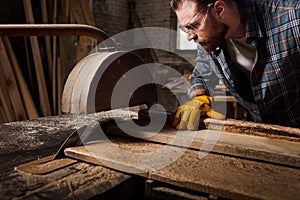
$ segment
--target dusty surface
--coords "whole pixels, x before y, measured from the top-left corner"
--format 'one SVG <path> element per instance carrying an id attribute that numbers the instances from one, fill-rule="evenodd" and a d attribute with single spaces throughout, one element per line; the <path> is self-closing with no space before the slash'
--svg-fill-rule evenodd
<path id="1" fill-rule="evenodd" d="M 151 179 L 194 191 L 201 192 L 232 199 L 294 199 L 300 195 L 300 179 L 298 142 L 284 139 L 281 143 L 279 138 L 260 135 L 239 133 L 230 135 L 221 133 L 220 139 L 211 153 L 201 158 L 198 145 L 202 145 L 205 138 L 204 134 L 195 137 L 190 133 L 183 134 L 174 145 L 168 145 L 169 152 L 164 153 L 164 148 L 173 140 L 174 133 L 170 131 L 151 137 L 148 142 L 115 137 L 108 142 L 102 142 L 100 147 L 93 143 L 94 147 L 90 148 L 97 153 L 97 158 L 89 153 L 84 147 L 79 147 L 69 151 L 69 155 L 76 156 L 83 160 L 88 158 L 89 164 L 80 161 L 69 166 L 44 175 L 32 175 L 15 170 L 15 166 L 43 157 L 54 154 L 72 131 L 84 125 L 99 121 L 104 122 L 115 117 L 123 119 L 137 118 L 136 110 L 121 110 L 103 112 L 92 115 L 66 115 L 58 117 L 50 117 L 27 121 L 16 122 L 0 125 L 0 199 L 41 199 L 45 198 L 60 199 L 63 195 L 64 199 L 87 199 L 103 193 L 132 179 L 131 175 L 113 169 L 124 171 L 139 170 L 138 176 Z M 106 167 L 94 165 L 89 163 L 99 162 L 98 158 L 105 159 Z M 116 153 L 111 147 L 111 142 L 122 149 Z M 298 138 L 297 129 L 292 136 L 288 134 L 282 136 L 292 138 Z M 193 142 L 187 147 L 185 141 L 190 137 L 194 137 Z M 255 159 L 253 156 L 261 155 L 260 159 Z M 160 168 L 155 168 L 152 164 L 158 164 Z M 125 157 L 122 151 L 129 153 Z M 152 156 L 153 160 L 143 155 Z M 288 164 L 283 160 L 288 157 Z M 273 159 L 267 161 L 268 155 Z M 155 150 L 159 154 L 152 154 Z M 142 155 L 137 158 L 136 155 Z M 272 134 L 276 133 L 277 129 Z"/>
<path id="2" fill-rule="evenodd" d="M 237 156 L 251 159 L 260 160 L 266 162 L 271 162 L 277 164 L 282 164 L 300 168 L 300 143 L 298 142 L 288 141 L 275 138 L 256 136 L 252 134 L 242 133 L 232 133 L 223 131 L 211 130 L 190 131 L 184 130 L 178 131 L 167 126 L 157 134 L 154 134 L 149 131 L 139 132 L 127 126 L 128 129 L 121 130 L 118 126 L 111 126 L 107 129 L 107 133 L 124 137 L 129 137 L 128 133 L 135 133 L 136 136 L 148 135 L 152 137 L 140 138 L 146 141 L 156 142 L 167 145 L 174 145 L 195 150 L 210 151 L 213 153 L 225 154 L 233 156 Z"/>
<path id="3" fill-rule="evenodd" d="M 270 138 L 274 138 L 278 139 L 291 141 L 300 142 L 300 130 L 299 128 L 287 127 L 278 125 L 259 123 L 237 120 L 221 120 L 211 119 L 209 118 L 204 120 L 204 123 L 207 129 L 216 130 L 234 133 L 252 135 L 265 137 Z"/>
<path id="4" fill-rule="evenodd" d="M 70 156 L 84 160 L 94 161 L 98 164 L 122 171 L 135 174 L 155 180 L 174 185 L 196 191 L 203 192 L 230 199 L 295 199 L 295 197 L 300 195 L 300 170 L 296 168 L 278 165 L 225 155 L 222 155 L 210 153 L 203 157 L 199 157 L 199 151 L 188 149 L 182 151 L 182 147 L 168 146 L 168 151 L 157 154 L 155 152 L 166 147 L 162 144 L 138 141 L 122 138 L 110 138 L 110 141 L 105 140 L 90 144 L 83 147 L 75 147 L 66 149 L 66 154 Z M 117 145 L 119 149 L 114 148 L 111 143 Z M 153 152 L 149 157 L 148 152 Z M 183 154 L 178 157 L 178 152 Z M 178 159 L 172 160 L 177 156 Z M 162 163 L 166 165 L 159 165 Z"/>
<path id="5" fill-rule="evenodd" d="M 135 113 L 127 110 L 118 112 L 110 111 L 94 114 L 96 115 L 83 115 L 79 116 L 69 115 L 42 118 L 34 120 L 9 123 L 0 125 L 0 199 L 41 199 L 46 198 L 55 199 L 61 199 L 62 196 L 65 199 L 87 199 L 104 192 L 130 179 L 130 176 L 103 167 L 85 163 L 76 163 L 64 168 L 50 173 L 46 175 L 32 175 L 15 170 L 15 167 L 33 160 L 54 154 L 63 142 L 74 129 L 86 124 L 88 124 L 94 121 L 106 121 L 114 117 L 121 118 L 128 118 L 135 117 Z"/>

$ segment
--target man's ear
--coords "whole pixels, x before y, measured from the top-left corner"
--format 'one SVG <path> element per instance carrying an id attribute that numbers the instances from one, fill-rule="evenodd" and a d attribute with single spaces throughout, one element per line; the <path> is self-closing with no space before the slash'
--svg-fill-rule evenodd
<path id="1" fill-rule="evenodd" d="M 223 0 L 219 0 L 215 2 L 213 7 L 215 12 L 219 18 L 220 20 L 224 19 L 224 15 L 226 8 L 225 2 Z"/>

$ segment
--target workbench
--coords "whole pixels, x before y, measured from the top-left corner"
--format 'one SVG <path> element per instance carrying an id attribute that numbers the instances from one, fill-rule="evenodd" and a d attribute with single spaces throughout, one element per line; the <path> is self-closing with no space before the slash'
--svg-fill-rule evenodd
<path id="1" fill-rule="evenodd" d="M 203 157 L 199 157 L 199 150 L 205 139 L 206 129 L 197 132 L 183 131 L 183 141 L 193 135 L 193 142 L 187 147 L 176 145 L 172 148 L 186 148 L 182 155 L 175 161 L 156 170 L 142 169 L 143 173 L 134 174 L 122 169 L 131 161 L 121 162 L 113 162 L 115 167 L 105 166 L 91 160 L 79 159 L 74 163 L 44 175 L 33 175 L 14 169 L 19 165 L 54 154 L 71 132 L 90 120 L 91 115 L 76 116 L 76 121 L 73 114 L 41 118 L 33 120 L 8 123 L 0 125 L 0 193 L 1 199 L 297 199 L 300 195 L 300 174 L 299 165 L 300 149 L 299 136 L 295 135 L 271 136 L 273 134 L 242 134 L 231 132 L 221 131 L 218 139 L 212 150 Z M 122 137 L 118 127 L 112 126 L 107 130 L 116 134 L 110 139 L 117 144 L 132 151 L 150 151 L 157 148 L 162 148 L 172 138 L 174 130 L 168 127 L 154 137 L 141 141 L 128 142 L 131 138 Z M 132 118 L 134 114 L 108 111 L 97 113 L 97 120 L 104 121 L 111 119 L 115 115 L 126 120 Z M 81 148 L 81 153 L 84 152 L 84 147 L 78 147 L 64 152 L 77 158 L 81 155 L 75 151 Z M 162 161 L 166 155 L 157 156 L 157 162 Z M 249 133 L 254 129 L 250 124 Z M 105 148 L 105 142 L 101 145 Z"/>

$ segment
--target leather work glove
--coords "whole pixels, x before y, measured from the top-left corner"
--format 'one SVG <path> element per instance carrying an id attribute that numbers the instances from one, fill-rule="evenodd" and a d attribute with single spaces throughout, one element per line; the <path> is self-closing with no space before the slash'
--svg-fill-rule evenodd
<path id="1" fill-rule="evenodd" d="M 224 115 L 213 110 L 212 110 L 211 106 L 212 98 L 208 96 L 204 95 L 200 96 L 197 96 L 192 99 L 184 104 L 184 105 L 178 107 L 176 111 L 173 113 L 172 122 L 172 126 L 177 129 L 181 129 L 196 130 L 198 129 L 199 122 L 200 120 L 200 116 L 206 116 L 217 119 L 225 119 Z"/>

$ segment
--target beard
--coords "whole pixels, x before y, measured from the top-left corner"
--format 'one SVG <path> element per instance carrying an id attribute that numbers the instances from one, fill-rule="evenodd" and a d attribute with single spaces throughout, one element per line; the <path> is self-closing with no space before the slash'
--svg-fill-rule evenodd
<path id="1" fill-rule="evenodd" d="M 211 28 L 210 26 L 208 30 L 212 30 L 208 33 L 210 34 L 203 40 L 198 42 L 206 51 L 210 52 L 215 51 L 217 47 L 219 47 L 224 40 L 225 38 L 226 33 L 228 32 L 229 28 L 226 24 L 222 23 L 219 22 L 212 17 L 210 17 L 211 21 Z"/>

